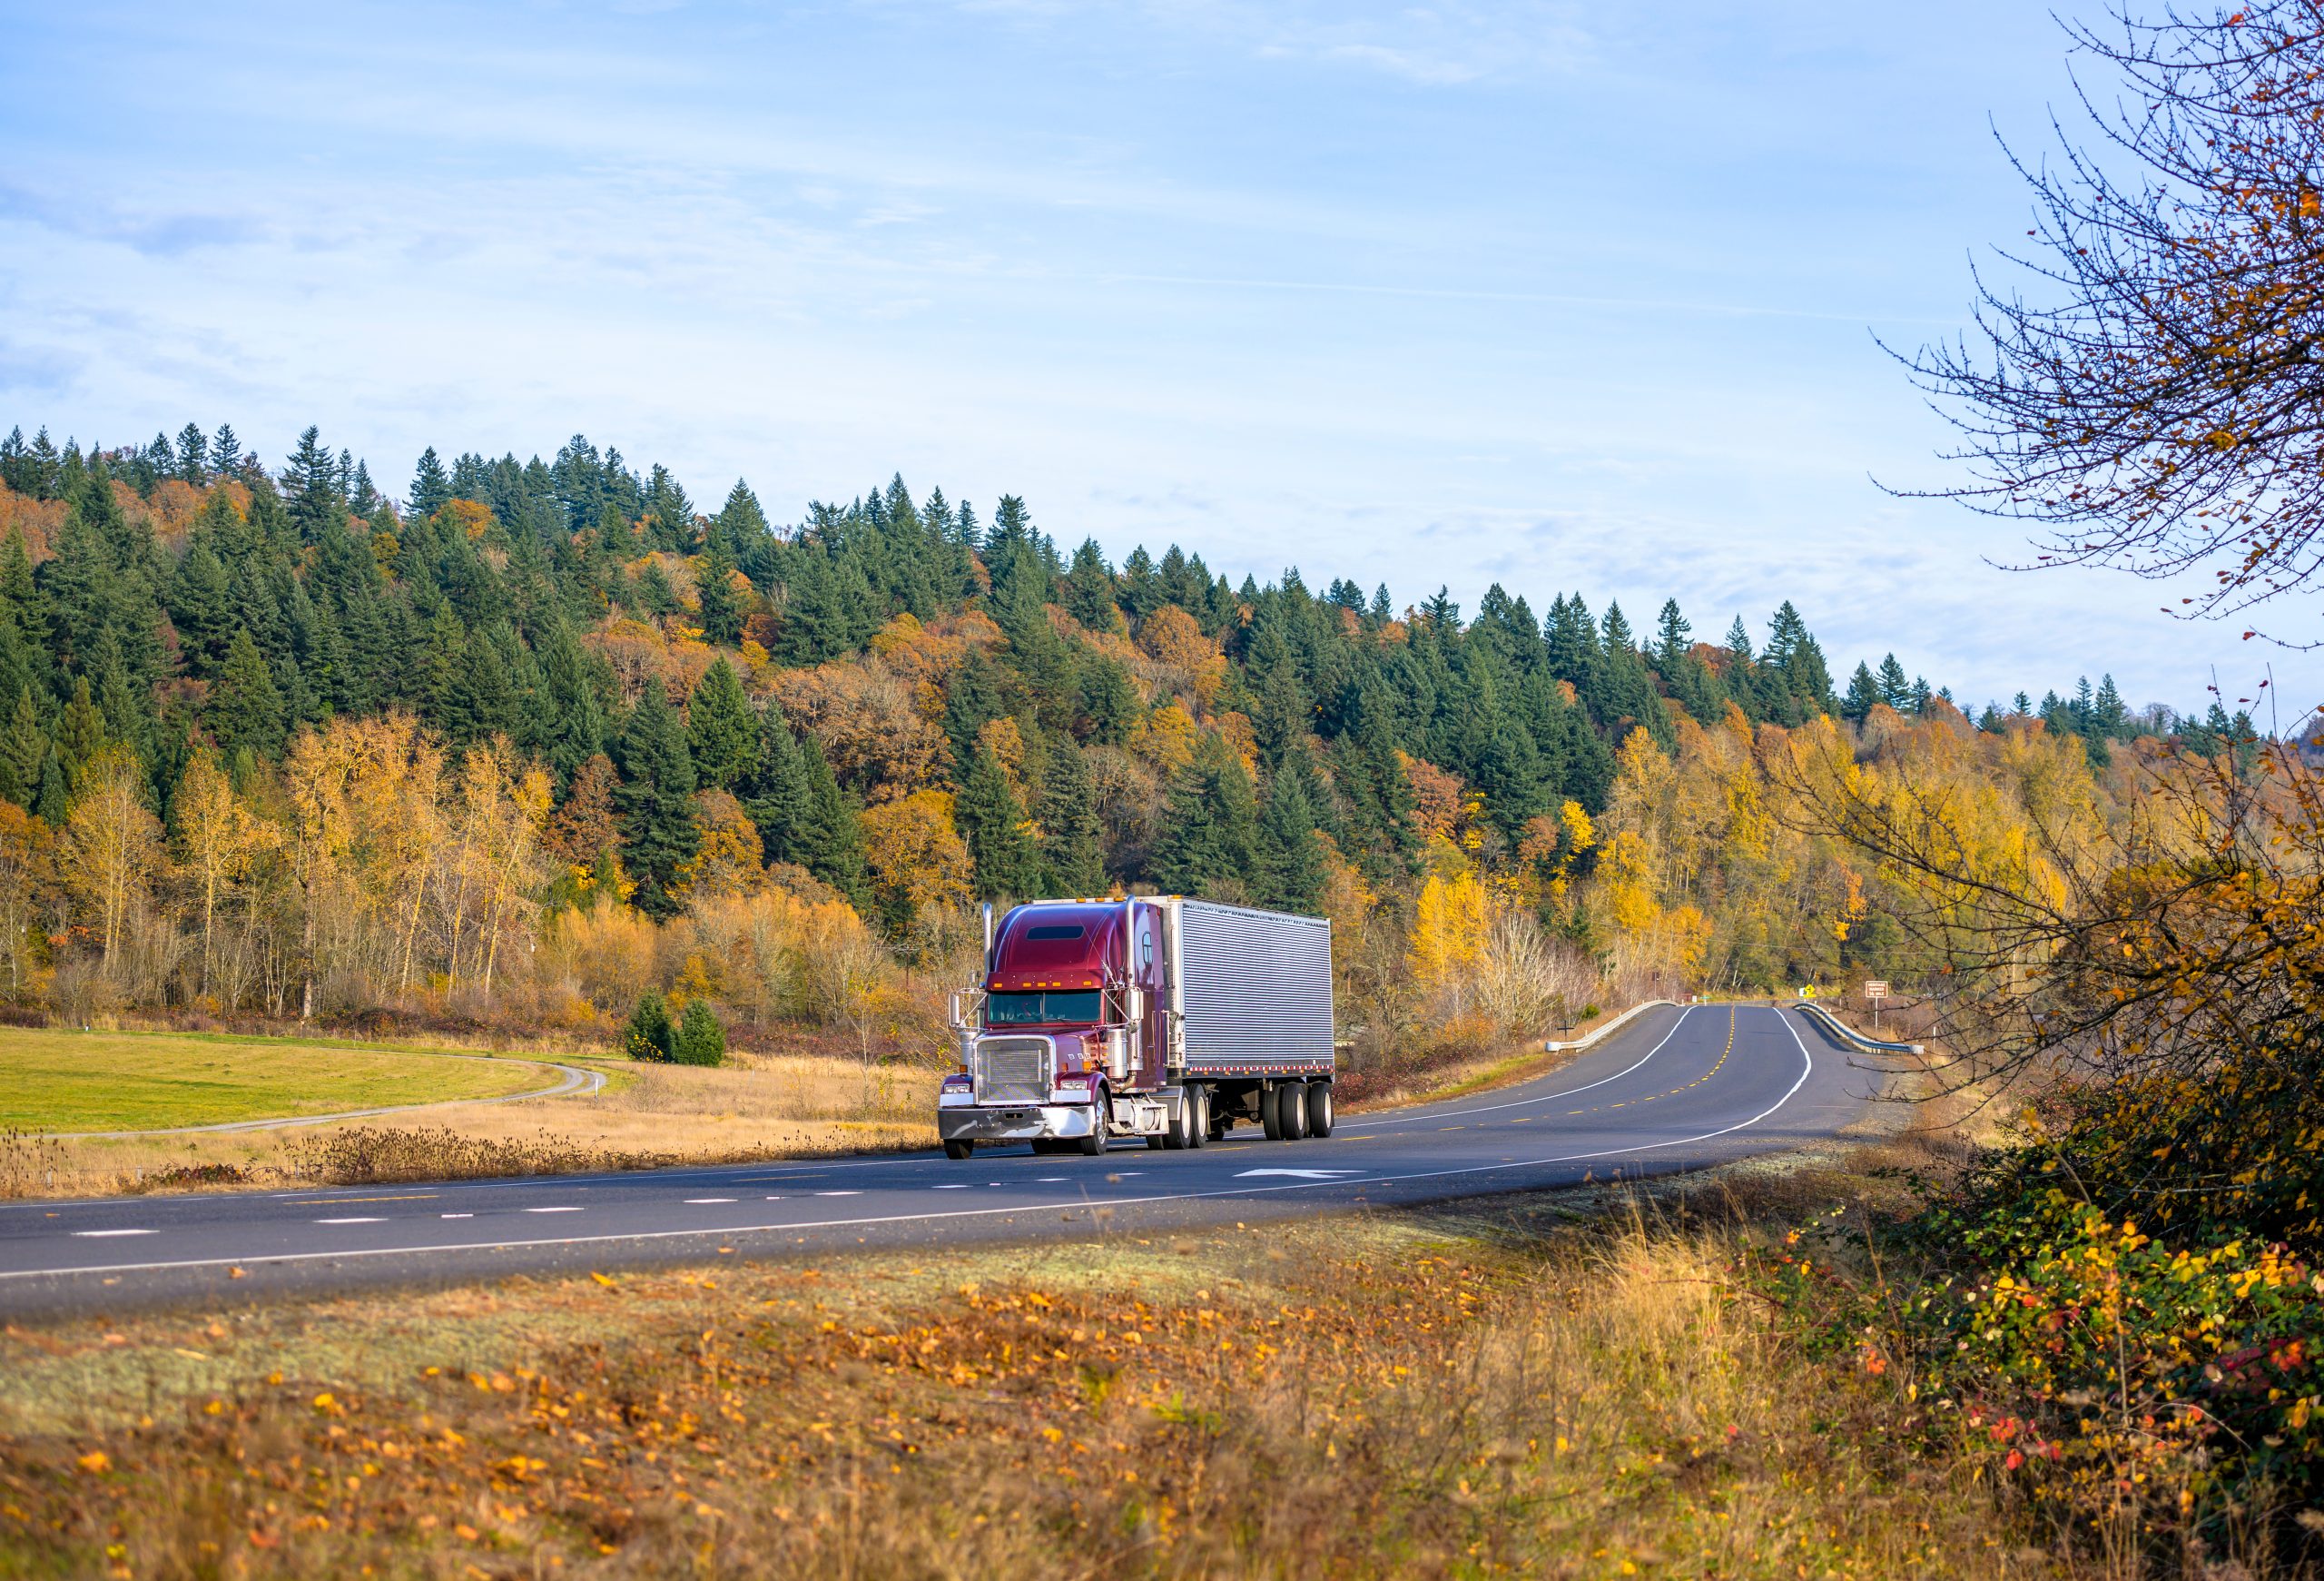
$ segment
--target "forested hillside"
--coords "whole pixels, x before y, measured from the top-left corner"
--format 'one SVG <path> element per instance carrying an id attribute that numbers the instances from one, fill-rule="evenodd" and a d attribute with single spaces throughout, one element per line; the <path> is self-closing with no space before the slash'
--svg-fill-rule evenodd
<path id="1" fill-rule="evenodd" d="M 1754 734 L 1907 715 L 1985 738 L 2073 735 L 2092 773 L 2140 728 L 2109 682 L 1970 722 L 1889 657 L 1843 683 L 1793 605 L 1702 642 L 1674 599 L 1640 629 L 1620 607 L 1561 592 L 1541 612 L 1496 586 L 1468 617 L 1442 592 L 1409 608 L 1346 578 L 1234 586 L 1176 547 L 1110 566 L 1094 540 L 1066 552 L 1015 496 L 979 510 L 897 480 L 780 528 L 744 483 L 704 511 L 668 472 L 574 438 L 548 462 L 423 454 L 399 503 L 311 428 L 271 473 L 231 433 L 188 427 L 172 441 L 93 452 L 12 433 L 0 453 L 0 989 L 18 1000 L 342 1016 L 390 1006 L 586 1024 L 646 986 L 711 998 L 744 1021 L 872 1019 L 899 967 L 952 967 L 972 900 L 1139 886 L 1331 912 L 1375 996 L 1482 977 L 1493 952 L 1569 961 L 1563 983 L 1626 968 L 1758 986 L 1844 969 L 1879 944 L 1855 878 L 1801 859 L 1788 879 L 1837 898 L 1790 918 L 1725 921 L 1732 883 L 1623 847 L 1658 773 L 1738 746 L 1752 774 Z M 1555 1008 L 1538 983 L 1497 1017 L 1514 1025 Z"/>

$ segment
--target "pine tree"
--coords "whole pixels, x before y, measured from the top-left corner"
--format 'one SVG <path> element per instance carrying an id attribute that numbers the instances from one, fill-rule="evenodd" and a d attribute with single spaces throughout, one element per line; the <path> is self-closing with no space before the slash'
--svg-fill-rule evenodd
<path id="1" fill-rule="evenodd" d="M 809 871 L 848 897 L 860 914 L 869 915 L 872 897 L 865 864 L 860 811 L 854 800 L 837 782 L 818 738 L 810 734 L 801 746 L 807 788 L 807 810 L 796 840 Z"/>
<path id="2" fill-rule="evenodd" d="M 710 542 L 695 568 L 700 617 L 704 638 L 714 645 L 732 646 L 739 642 L 743 622 L 743 606 L 730 579 L 737 568 L 720 542 Z"/>
<path id="3" fill-rule="evenodd" d="M 1077 550 L 1066 579 L 1065 608 L 1081 626 L 1096 632 L 1114 631 L 1120 618 L 1115 600 L 1114 578 L 1095 539 L 1087 539 Z"/>
<path id="4" fill-rule="evenodd" d="M 1101 894 L 1107 884 L 1099 827 L 1088 766 L 1081 752 L 1069 743 L 1059 743 L 1050 753 L 1043 780 L 1040 817 L 1042 826 L 1041 853 L 1051 894 L 1078 896 Z"/>
<path id="5" fill-rule="evenodd" d="M 756 769 L 760 746 L 761 725 L 732 666 L 723 657 L 714 662 L 697 684 L 688 705 L 687 742 L 699 782 L 703 786 L 731 790 Z"/>
<path id="6" fill-rule="evenodd" d="M 224 664 L 208 698 L 204 711 L 206 724 L 224 756 L 230 758 L 244 748 L 259 758 L 278 756 L 287 736 L 285 703 L 271 670 L 246 627 L 239 627 L 231 640 Z"/>
<path id="7" fill-rule="evenodd" d="M 1077 732 L 1086 739 L 1105 746 L 1118 746 L 1126 742 L 1140 711 L 1134 684 L 1123 665 L 1108 655 L 1086 652 L 1075 667 L 1079 697 Z"/>
<path id="8" fill-rule="evenodd" d="M 724 1063 L 726 1047 L 725 1033 L 705 999 L 695 997 L 688 999 L 671 1046 L 671 1059 L 675 1063 L 698 1066 L 717 1066 Z"/>
<path id="9" fill-rule="evenodd" d="M 347 508 L 336 459 L 320 443 L 318 429 L 311 424 L 302 431 L 283 478 L 290 521 L 301 542 L 314 542 L 326 526 L 343 521 Z"/>
<path id="10" fill-rule="evenodd" d="M 738 799 L 760 832 L 766 859 L 811 865 L 805 837 L 811 809 L 811 792 L 805 757 L 779 708 L 770 705 L 759 717 L 759 751 L 752 769 L 736 786 Z"/>
<path id="11" fill-rule="evenodd" d="M 182 430 L 176 440 L 177 467 L 175 475 L 182 480 L 195 487 L 203 486 L 208 481 L 210 448 L 206 438 L 198 425 L 189 421 Z"/>
<path id="12" fill-rule="evenodd" d="M 1258 824 L 1253 884 L 1254 895 L 1260 904 L 1292 912 L 1313 912 L 1318 903 L 1325 875 L 1321 853 L 1315 839 L 1316 816 L 1301 772 L 1288 769 L 1278 774 Z"/>
<path id="13" fill-rule="evenodd" d="M 1900 713 L 1910 711 L 1913 702 L 1911 684 L 1900 662 L 1892 653 L 1885 656 L 1876 676 L 1880 701 Z"/>
<path id="14" fill-rule="evenodd" d="M 1852 675 L 1841 707 L 1842 717 L 1860 725 L 1868 717 L 1872 708 L 1884 701 L 1881 690 L 1869 667 L 1860 661 Z"/>
<path id="15" fill-rule="evenodd" d="M 649 681 L 624 726 L 614 756 L 623 781 L 615 799 L 621 820 L 625 864 L 638 884 L 635 904 L 658 920 L 675 914 L 680 906 L 668 892 L 680 867 L 695 854 L 700 832 L 692 815 L 696 777 L 676 716 L 669 707 L 659 685 Z"/>
<path id="16" fill-rule="evenodd" d="M 955 805 L 955 821 L 971 857 L 977 894 L 987 899 L 1031 897 L 1038 888 L 1040 875 L 1039 855 L 1028 830 L 1025 811 L 992 752 L 980 748 L 972 756 Z"/>
<path id="17" fill-rule="evenodd" d="M 30 810 L 42 787 L 42 769 L 50 754 L 50 737 L 41 720 L 28 686 L 20 688 L 5 731 L 0 733 L 0 784 L 9 799 Z"/>
<path id="18" fill-rule="evenodd" d="M 407 514 L 412 519 L 425 520 L 432 517 L 453 498 L 451 480 L 432 446 L 425 450 L 418 463 L 407 506 Z"/>
<path id="19" fill-rule="evenodd" d="M 1689 653 L 1691 627 L 1682 615 L 1675 598 L 1668 598 L 1659 615 L 1654 653 L 1657 667 L 1666 677 L 1673 677 Z"/>
<path id="20" fill-rule="evenodd" d="M 1166 889 L 1175 893 L 1227 898 L 1246 895 L 1255 861 L 1256 817 L 1248 775 L 1231 747 L 1215 733 L 1206 733 L 1198 740 L 1193 760 L 1172 780 L 1162 833 L 1154 855 L 1154 870 Z"/>
<path id="21" fill-rule="evenodd" d="M 244 470 L 245 459 L 241 443 L 231 424 L 221 424 L 212 437 L 211 448 L 211 470 L 222 479 L 240 476 Z"/>
<path id="22" fill-rule="evenodd" d="M 667 1063 L 673 1060 L 676 1036 L 665 999 L 658 991 L 649 990 L 638 1002 L 624 1033 L 624 1050 L 635 1061 Z"/>

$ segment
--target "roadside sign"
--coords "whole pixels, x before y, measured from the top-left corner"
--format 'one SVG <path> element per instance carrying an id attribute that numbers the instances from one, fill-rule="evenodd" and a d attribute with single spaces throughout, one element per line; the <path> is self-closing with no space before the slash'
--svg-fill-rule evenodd
<path id="1" fill-rule="evenodd" d="M 1884 999 L 1890 994 L 1889 983 L 1885 980 L 1866 980 L 1864 986 L 1864 993 L 1866 999 L 1873 1000 Z"/>

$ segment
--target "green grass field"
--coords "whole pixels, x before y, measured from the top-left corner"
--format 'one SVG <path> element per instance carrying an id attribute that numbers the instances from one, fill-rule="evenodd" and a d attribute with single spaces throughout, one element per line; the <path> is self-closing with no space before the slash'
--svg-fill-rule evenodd
<path id="1" fill-rule="evenodd" d="M 493 1097 L 547 1086 L 555 1076 L 535 1064 L 479 1060 L 326 1042 L 0 1029 L 0 1128 L 47 1131 L 154 1129 L 315 1114 L 386 1105 Z"/>

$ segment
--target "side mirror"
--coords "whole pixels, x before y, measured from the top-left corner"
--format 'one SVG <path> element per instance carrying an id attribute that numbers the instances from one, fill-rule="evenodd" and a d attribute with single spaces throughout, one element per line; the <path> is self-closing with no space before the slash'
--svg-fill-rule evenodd
<path id="1" fill-rule="evenodd" d="M 959 991 L 953 991 L 948 993 L 946 1004 L 947 1026 L 955 1031 L 966 1030 L 966 1020 L 964 1010 L 965 994 Z"/>

